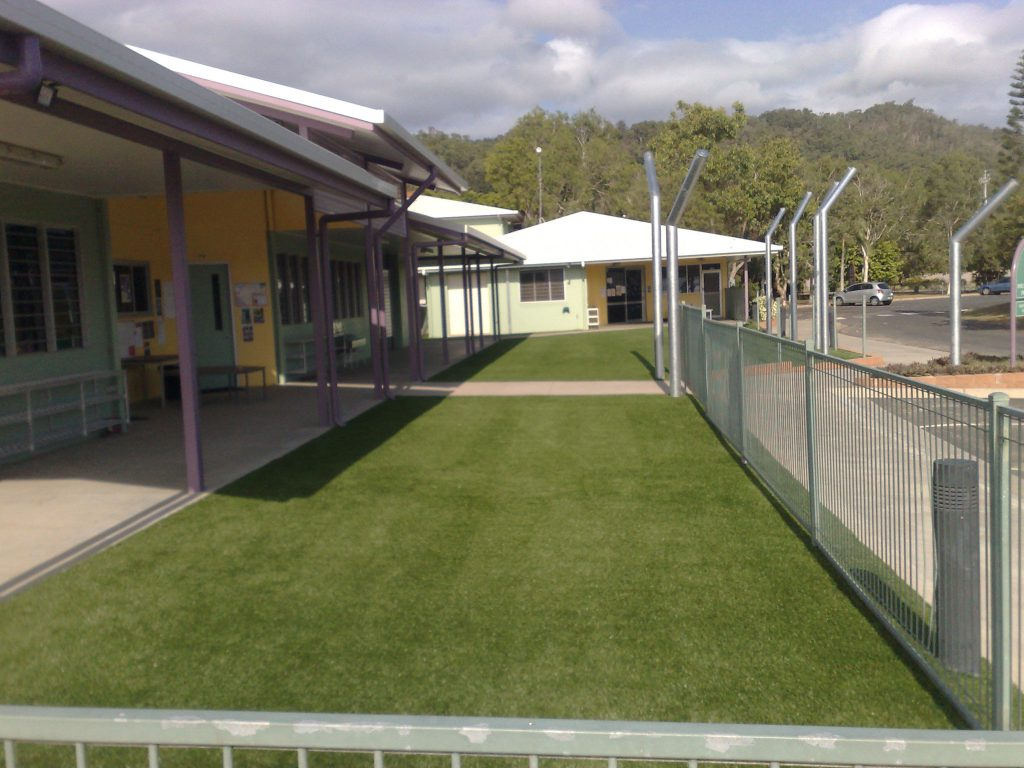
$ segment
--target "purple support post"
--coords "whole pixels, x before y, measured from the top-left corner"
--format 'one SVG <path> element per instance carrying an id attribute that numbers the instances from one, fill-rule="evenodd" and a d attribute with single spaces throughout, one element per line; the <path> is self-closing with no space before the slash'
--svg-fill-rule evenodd
<path id="1" fill-rule="evenodd" d="M 448 340 L 448 326 L 447 293 L 444 258 L 443 252 L 444 248 L 439 242 L 437 247 L 438 251 L 438 268 L 440 296 L 441 327 L 442 329 L 442 355 L 443 363 L 447 366 L 450 362 L 450 358 Z"/>
<path id="2" fill-rule="evenodd" d="M 328 382 L 329 406 L 332 422 L 336 427 L 345 425 L 340 399 L 337 363 L 337 353 L 335 345 L 334 324 L 335 305 L 330 264 L 330 246 L 329 227 L 325 226 L 321 228 L 320 248 L 315 262 L 321 276 L 320 284 L 314 287 L 321 300 L 323 333 L 321 348 L 325 357 Z"/>
<path id="3" fill-rule="evenodd" d="M 477 294 L 477 300 L 479 324 L 479 349 L 483 349 L 485 345 L 485 330 L 482 293 L 482 273 L 480 256 L 478 253 L 475 266 Z"/>
<path id="4" fill-rule="evenodd" d="M 191 299 L 186 246 L 183 189 L 180 157 L 172 153 L 164 153 L 163 164 L 174 299 L 176 308 L 176 326 L 179 362 L 187 488 L 192 493 L 202 492 L 205 488 L 199 418 L 199 393 L 192 322 Z"/>
<path id="5" fill-rule="evenodd" d="M 497 270 L 492 256 L 490 261 L 489 272 L 489 279 L 491 295 L 492 315 L 492 331 L 496 340 L 500 340 L 500 327 L 498 313 L 498 306 L 497 299 L 498 295 L 497 278 Z"/>
<path id="6" fill-rule="evenodd" d="M 376 271 L 375 239 L 370 222 L 367 222 L 365 233 L 365 262 L 368 308 L 370 321 L 369 330 L 371 357 L 373 376 L 374 396 L 378 398 L 382 396 L 382 367 L 380 357 L 380 337 L 379 316 L 377 302 L 379 297 L 378 282 Z"/>
<path id="7" fill-rule="evenodd" d="M 464 334 L 465 352 L 468 357 L 473 352 L 471 332 L 471 298 L 469 292 L 469 286 L 468 265 L 465 246 L 461 246 L 462 261 L 461 270 L 462 274 L 464 317 Z"/>
<path id="8" fill-rule="evenodd" d="M 327 336 L 324 309 L 323 292 L 319 289 L 323 279 L 320 267 L 320 250 L 317 246 L 317 238 L 314 203 L 312 196 L 306 195 L 304 199 L 305 207 L 305 220 L 308 258 L 313 267 L 313 275 L 314 289 L 311 293 L 313 318 L 314 342 L 317 376 L 317 405 L 318 421 L 321 426 L 328 426 L 332 423 L 331 400 L 328 385 L 327 357 L 325 353 Z"/>
<path id="9" fill-rule="evenodd" d="M 419 308 L 417 284 L 416 261 L 408 219 L 406 215 L 405 226 L 406 236 L 404 240 L 404 257 L 406 277 L 406 291 L 408 339 L 408 368 L 410 382 L 423 380 L 419 370 L 420 352 Z"/>
<path id="10" fill-rule="evenodd" d="M 748 269 L 749 259 L 745 257 L 743 267 L 744 306 L 744 318 L 745 322 L 749 322 L 750 318 L 749 309 L 749 296 L 748 273 Z"/>
<path id="11" fill-rule="evenodd" d="M 382 330 L 378 335 L 380 346 L 381 376 L 381 397 L 386 398 L 392 397 L 390 389 L 390 364 L 388 344 L 388 331 L 386 310 L 387 304 L 385 291 L 390 291 L 390 282 L 385 283 L 385 275 L 383 255 L 383 245 L 382 238 L 378 237 L 375 241 L 375 253 L 377 268 L 378 306 L 379 325 Z"/>

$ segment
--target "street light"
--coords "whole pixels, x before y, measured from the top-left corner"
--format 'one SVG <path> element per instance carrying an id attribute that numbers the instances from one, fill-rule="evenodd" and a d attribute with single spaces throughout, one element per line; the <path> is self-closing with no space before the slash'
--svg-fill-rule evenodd
<path id="1" fill-rule="evenodd" d="M 537 154 L 538 162 L 538 223 L 543 223 L 543 207 L 542 184 L 542 146 L 536 146 L 535 150 Z"/>

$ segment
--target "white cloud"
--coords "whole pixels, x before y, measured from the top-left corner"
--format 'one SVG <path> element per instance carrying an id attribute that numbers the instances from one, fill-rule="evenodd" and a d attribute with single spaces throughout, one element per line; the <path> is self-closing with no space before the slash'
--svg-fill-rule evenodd
<path id="1" fill-rule="evenodd" d="M 629 37 L 612 17 L 616 5 L 598 0 L 382 0 L 376 3 L 315 0 L 254 4 L 246 0 L 50 0 L 55 6 L 116 39 L 228 69 L 384 109 L 412 129 L 430 126 L 479 136 L 499 134 L 535 105 L 571 111 L 593 107 L 612 120 L 664 119 L 679 100 L 725 105 L 740 99 L 751 113 L 778 107 L 806 107 L 816 111 L 856 110 L 884 100 L 910 100 L 963 122 L 1002 123 L 1008 80 L 1024 42 L 1024 0 L 1012 0 L 1001 8 L 965 3 L 939 6 L 899 4 L 856 26 L 831 26 L 824 18 L 818 36 L 772 36 L 768 30 L 761 41 L 687 39 L 683 28 L 678 39 L 643 40 Z M 713 5 L 727 20 L 729 3 L 719 0 Z"/>

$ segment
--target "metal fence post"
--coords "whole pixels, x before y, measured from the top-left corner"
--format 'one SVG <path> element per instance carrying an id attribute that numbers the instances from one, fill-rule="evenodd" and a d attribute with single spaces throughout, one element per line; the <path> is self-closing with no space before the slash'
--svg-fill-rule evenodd
<path id="1" fill-rule="evenodd" d="M 743 464 L 747 463 L 747 437 L 745 411 L 746 400 L 744 382 L 745 378 L 744 371 L 744 360 L 742 338 L 743 322 L 736 322 L 737 359 L 738 397 L 740 437 L 740 453 Z"/>
<path id="2" fill-rule="evenodd" d="M 990 418 L 989 443 L 989 521 L 990 529 L 992 616 L 991 622 L 992 640 L 992 727 L 996 730 L 1007 730 L 1011 729 L 1012 711 L 1011 608 L 1012 604 L 1010 506 L 1009 502 L 1010 472 L 1009 418 L 1003 410 L 1009 406 L 1009 397 L 1003 393 L 992 393 L 989 397 Z"/>
<path id="3" fill-rule="evenodd" d="M 701 323 L 700 327 L 701 337 L 701 346 L 703 354 L 703 375 L 704 381 L 702 405 L 706 408 L 708 403 L 708 361 L 707 338 L 705 328 L 706 308 L 702 303 L 701 308 Z"/>
<path id="4" fill-rule="evenodd" d="M 816 546 L 820 546 L 819 537 L 819 506 L 816 470 L 814 433 L 815 429 L 815 411 L 813 391 L 813 361 L 814 339 L 807 339 L 805 343 L 805 394 L 806 416 L 806 433 L 808 472 L 809 511 L 808 519 L 811 527 L 810 534 Z"/>

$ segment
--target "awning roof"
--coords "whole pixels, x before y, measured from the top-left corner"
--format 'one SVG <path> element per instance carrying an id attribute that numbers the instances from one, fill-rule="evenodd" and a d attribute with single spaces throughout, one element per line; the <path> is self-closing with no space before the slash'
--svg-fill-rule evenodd
<path id="1" fill-rule="evenodd" d="M 544 265 L 637 261 L 650 261 L 652 254 L 652 238 L 651 223 L 588 212 L 580 212 L 500 236 L 500 240 L 522 252 L 526 256 L 525 266 Z M 720 257 L 737 260 L 764 254 L 764 243 L 756 241 L 685 229 L 678 229 L 678 252 L 681 259 Z M 662 227 L 663 253 L 667 253 L 665 232 L 668 228 Z"/>
<path id="2" fill-rule="evenodd" d="M 463 247 L 469 250 L 471 255 L 493 257 L 496 264 L 521 264 L 524 260 L 524 255 L 514 248 L 470 226 L 465 226 L 461 229 L 452 228 L 430 217 L 409 211 L 408 216 L 409 226 L 414 240 L 421 248 L 434 247 L 434 253 L 424 253 L 421 249 L 421 259 L 436 257 L 438 243 L 444 258 L 461 257 Z"/>
<path id="3" fill-rule="evenodd" d="M 357 155 L 382 172 L 400 181 L 421 182 L 427 178 L 431 168 L 437 169 L 436 186 L 455 193 L 467 190 L 467 182 L 395 120 L 383 111 L 167 55 L 133 47 L 137 52 L 213 91 L 245 105 L 261 114 L 305 132 L 310 140 L 344 156 Z"/>
<path id="4" fill-rule="evenodd" d="M 39 106 L 31 95 L 0 99 L 0 123 L 3 141 L 57 157 L 58 168 L 4 161 L 2 179 L 7 183 L 101 197 L 164 192 L 160 151 L 171 150 L 196 163 L 185 163 L 186 190 L 226 189 L 244 186 L 275 186 L 299 192 L 321 190 L 343 198 L 354 207 L 367 202 L 379 204 L 398 195 L 396 187 L 248 109 L 195 84 L 110 39 L 34 0 L 0 0 L 0 72 L 18 65 L 20 38 L 27 35 L 40 38 L 44 81 L 54 83 L 58 92 L 50 107 Z"/>
<path id="5" fill-rule="evenodd" d="M 489 219 L 518 220 L 522 215 L 520 211 L 513 209 L 509 209 L 426 195 L 419 196 L 412 204 L 409 210 L 438 219 Z"/>

